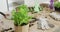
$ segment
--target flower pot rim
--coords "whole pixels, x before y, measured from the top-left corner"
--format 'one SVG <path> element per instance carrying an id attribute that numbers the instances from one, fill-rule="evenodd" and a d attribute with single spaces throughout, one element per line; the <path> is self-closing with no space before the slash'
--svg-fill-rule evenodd
<path id="1" fill-rule="evenodd" d="M 58 8 L 58 7 L 54 6 L 55 8 Z M 60 8 L 60 7 L 59 8 Z"/>
<path id="2" fill-rule="evenodd" d="M 13 25 L 16 26 L 22 26 L 20 25 Z M 27 24 L 25 25 L 21 25 L 24 26 L 29 25 Z"/>

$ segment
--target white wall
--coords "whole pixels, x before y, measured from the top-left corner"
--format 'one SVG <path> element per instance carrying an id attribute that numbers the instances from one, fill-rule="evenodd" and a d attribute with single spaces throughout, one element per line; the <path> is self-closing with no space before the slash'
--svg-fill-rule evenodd
<path id="1" fill-rule="evenodd" d="M 34 6 L 35 5 L 34 1 L 36 0 L 8 0 L 9 3 L 15 2 L 20 3 L 24 3 L 23 1 L 25 1 L 25 3 L 28 7 L 29 6 Z M 6 0 L 0 0 L 0 11 L 9 11 L 7 9 L 7 5 Z M 50 0 L 38 0 L 40 4 L 41 3 L 49 3 Z M 14 9 L 12 8 L 14 7 L 10 7 L 10 10 Z"/>
<path id="2" fill-rule="evenodd" d="M 12 10 L 17 6 L 21 4 L 24 4 L 24 0 L 8 0 L 9 8 L 10 12 Z M 14 3 L 15 1 L 15 5 Z M 17 3 L 17 4 L 16 5 L 16 3 Z"/>
<path id="3" fill-rule="evenodd" d="M 24 3 L 28 6 L 34 6 L 35 5 L 34 2 L 36 0 L 9 0 L 9 2 L 16 2 L 21 4 L 22 3 Z M 49 3 L 50 0 L 38 0 L 39 3 Z M 23 1 L 24 1 L 25 2 L 23 2 Z"/>
<path id="4" fill-rule="evenodd" d="M 33 2 L 36 0 L 25 0 L 25 4 L 28 6 L 34 6 L 35 3 Z M 39 0 L 37 1 L 41 4 L 42 3 L 48 3 L 49 5 L 50 1 L 51 0 Z"/>
<path id="5" fill-rule="evenodd" d="M 27 6 L 29 7 L 34 6 L 34 0 L 26 0 L 24 1 Z"/>
<path id="6" fill-rule="evenodd" d="M 38 0 L 40 4 L 41 3 L 48 3 L 49 5 L 50 1 L 51 0 Z"/>
<path id="7" fill-rule="evenodd" d="M 7 6 L 6 0 L 0 0 L 0 11 L 4 12 L 7 11 L 8 11 Z"/>

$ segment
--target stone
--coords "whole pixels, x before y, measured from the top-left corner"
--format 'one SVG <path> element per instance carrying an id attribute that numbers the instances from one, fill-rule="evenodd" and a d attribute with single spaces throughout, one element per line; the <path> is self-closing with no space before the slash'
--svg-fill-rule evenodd
<path id="1" fill-rule="evenodd" d="M 41 27 L 43 29 L 49 29 L 49 26 L 46 18 L 40 17 L 39 19 L 38 26 L 42 26 Z M 40 27 L 39 27 L 39 28 L 40 28 Z"/>
<path id="2" fill-rule="evenodd" d="M 54 25 L 49 23 L 50 24 L 48 24 L 50 28 L 54 28 L 55 26 Z"/>
<path id="3" fill-rule="evenodd" d="M 50 12 L 50 16 L 54 19 L 58 21 L 60 21 L 60 14 L 56 13 L 57 12 L 52 12 L 51 14 Z"/>

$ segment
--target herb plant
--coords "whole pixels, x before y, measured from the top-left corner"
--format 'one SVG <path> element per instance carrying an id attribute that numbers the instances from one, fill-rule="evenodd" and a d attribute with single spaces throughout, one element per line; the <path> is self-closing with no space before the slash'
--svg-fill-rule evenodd
<path id="1" fill-rule="evenodd" d="M 28 11 L 29 11 L 26 5 L 19 5 L 21 6 L 17 7 L 18 8 L 18 12 L 14 11 L 12 12 L 14 23 L 15 25 L 20 26 L 27 25 L 29 23 L 29 19 L 31 19 L 30 15 L 29 17 L 28 15 Z"/>
<path id="2" fill-rule="evenodd" d="M 60 8 L 60 2 L 55 2 L 54 5 L 54 7 Z"/>

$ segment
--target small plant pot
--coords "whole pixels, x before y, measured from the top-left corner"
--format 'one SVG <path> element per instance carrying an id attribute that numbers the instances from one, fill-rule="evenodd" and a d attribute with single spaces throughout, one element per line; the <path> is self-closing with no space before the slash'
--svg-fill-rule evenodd
<path id="1" fill-rule="evenodd" d="M 60 8 L 55 7 L 55 11 L 60 11 Z"/>
<path id="2" fill-rule="evenodd" d="M 15 32 L 28 32 L 29 28 L 29 24 L 22 26 L 15 26 Z"/>

